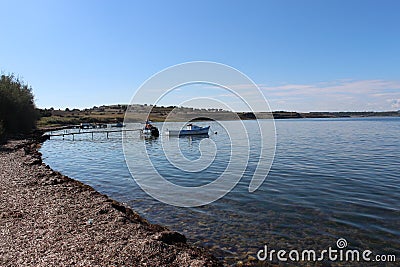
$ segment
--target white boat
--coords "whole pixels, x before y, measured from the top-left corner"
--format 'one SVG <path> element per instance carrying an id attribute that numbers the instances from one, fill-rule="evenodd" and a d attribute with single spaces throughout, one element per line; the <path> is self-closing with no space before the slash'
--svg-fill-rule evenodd
<path id="1" fill-rule="evenodd" d="M 210 126 L 204 127 L 200 127 L 192 124 L 188 124 L 186 127 L 186 129 L 178 130 L 168 130 L 167 133 L 170 136 L 180 136 L 199 135 L 208 135 L 209 130 Z"/>

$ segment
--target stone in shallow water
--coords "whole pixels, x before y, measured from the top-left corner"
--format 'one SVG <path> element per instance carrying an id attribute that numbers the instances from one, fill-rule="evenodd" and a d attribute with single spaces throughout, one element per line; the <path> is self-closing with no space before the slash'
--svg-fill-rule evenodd
<path id="1" fill-rule="evenodd" d="M 252 261 L 256 261 L 257 260 L 254 256 L 250 255 L 249 254 L 247 259 L 249 259 L 247 260 L 251 262 Z"/>
<path id="2" fill-rule="evenodd" d="M 155 240 L 161 241 L 167 244 L 184 243 L 186 243 L 187 240 L 185 236 L 177 232 L 171 231 L 162 231 L 164 232 L 157 233 L 154 237 Z"/>

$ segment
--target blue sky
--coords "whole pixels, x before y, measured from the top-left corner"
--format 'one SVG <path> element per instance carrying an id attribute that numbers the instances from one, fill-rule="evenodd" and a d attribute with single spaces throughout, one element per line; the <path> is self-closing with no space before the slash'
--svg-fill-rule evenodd
<path id="1" fill-rule="evenodd" d="M 292 1 L 0 1 L 2 12 L 1 16 L 0 71 L 7 73 L 12 72 L 19 75 L 32 86 L 38 107 L 81 108 L 104 104 L 129 103 L 135 91 L 149 77 L 163 69 L 179 63 L 197 60 L 218 62 L 232 66 L 249 76 L 261 89 L 273 110 L 332 111 L 396 110 L 400 109 L 400 1 L 332 1 Z M 198 92 L 183 90 L 188 95 L 195 97 Z M 180 104 L 171 99 L 165 99 L 165 104 Z M 208 93 L 202 90 L 202 97 Z"/>

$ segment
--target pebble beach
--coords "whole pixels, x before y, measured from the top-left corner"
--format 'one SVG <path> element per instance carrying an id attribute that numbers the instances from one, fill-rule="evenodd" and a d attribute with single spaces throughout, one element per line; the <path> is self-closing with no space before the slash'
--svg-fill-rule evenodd
<path id="1" fill-rule="evenodd" d="M 130 208 L 96 191 L 91 187 L 53 170 L 42 162 L 41 155 L 38 149 L 44 140 L 28 139 L 10 141 L 0 147 L 0 266 L 223 266 L 220 262 L 205 249 L 188 244 L 184 235 L 170 230 L 163 226 L 150 223 Z"/>

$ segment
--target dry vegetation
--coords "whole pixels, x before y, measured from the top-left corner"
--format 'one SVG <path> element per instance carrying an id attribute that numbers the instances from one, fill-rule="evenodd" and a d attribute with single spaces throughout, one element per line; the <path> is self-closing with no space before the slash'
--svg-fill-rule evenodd
<path id="1" fill-rule="evenodd" d="M 151 120 L 156 122 L 165 121 L 186 121 L 195 118 L 198 120 L 240 120 L 257 119 L 269 119 L 273 117 L 276 119 L 315 118 L 334 118 L 357 117 L 392 116 L 400 116 L 400 111 L 376 112 L 311 112 L 305 113 L 282 111 L 266 112 L 259 113 L 243 112 L 236 113 L 227 111 L 220 109 L 196 109 L 187 107 L 139 105 L 114 105 L 104 106 L 80 110 L 76 109 L 55 110 L 53 109 L 39 109 L 41 117 L 38 123 L 39 128 L 44 127 L 75 125 L 86 122 L 93 123 L 111 123 L 122 122 L 125 118 L 132 122 L 142 122 L 146 120 L 148 115 Z"/>

